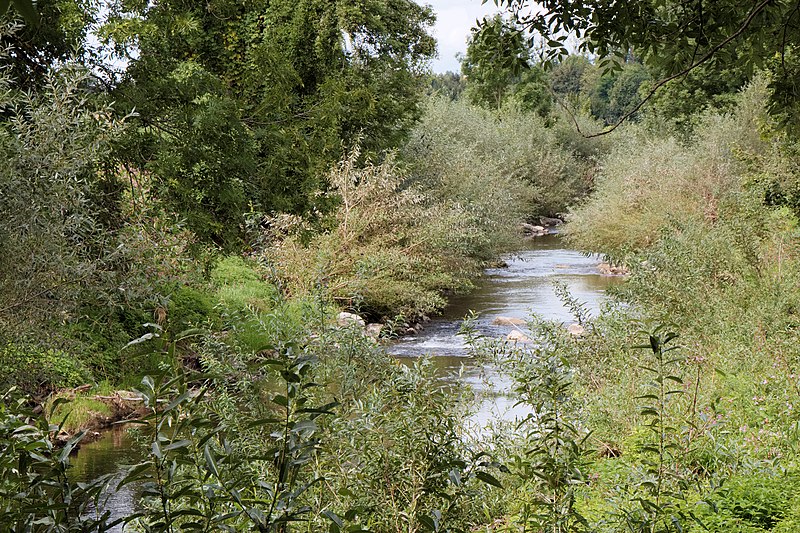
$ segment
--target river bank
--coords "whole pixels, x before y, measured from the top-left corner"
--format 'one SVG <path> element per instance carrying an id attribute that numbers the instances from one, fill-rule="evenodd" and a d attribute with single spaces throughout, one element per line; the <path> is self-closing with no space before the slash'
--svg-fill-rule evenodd
<path id="1" fill-rule="evenodd" d="M 619 278 L 605 276 L 597 270 L 598 259 L 566 248 L 558 235 L 549 235 L 523 242 L 523 248 L 503 258 L 505 266 L 487 270 L 472 293 L 453 299 L 442 315 L 429 321 L 422 330 L 389 341 L 383 349 L 403 365 L 412 365 L 422 357 L 427 357 L 440 381 L 469 388 L 472 397 L 469 417 L 463 420 L 464 432 L 475 433 L 505 421 L 521 419 L 528 414 L 527 407 L 515 405 L 516 401 L 511 392 L 513 382 L 494 365 L 471 357 L 458 331 L 465 316 L 471 312 L 477 313 L 473 324 L 481 334 L 490 337 L 505 338 L 511 330 L 525 330 L 525 326 L 497 325 L 497 317 L 513 317 L 524 323 L 532 312 L 545 319 L 563 322 L 565 326 L 575 321 L 569 310 L 556 294 L 554 283 L 563 283 L 595 313 L 603 300 L 606 289 L 619 282 Z M 133 449 L 136 445 L 131 439 L 121 437 L 118 428 L 102 436 L 101 443 L 89 445 L 77 453 L 80 477 L 90 471 L 96 476 L 111 474 L 119 476 L 120 457 L 144 458 Z M 106 508 L 115 519 L 133 511 L 136 494 L 128 489 L 126 495 L 112 494 Z"/>

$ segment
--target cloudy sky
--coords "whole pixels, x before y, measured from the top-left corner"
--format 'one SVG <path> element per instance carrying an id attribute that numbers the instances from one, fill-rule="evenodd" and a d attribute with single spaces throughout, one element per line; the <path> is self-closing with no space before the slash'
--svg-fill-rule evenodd
<path id="1" fill-rule="evenodd" d="M 456 53 L 464 53 L 466 49 L 466 40 L 476 20 L 495 13 L 499 11 L 492 0 L 488 0 L 486 4 L 481 5 L 481 0 L 418 0 L 420 4 L 427 4 L 432 6 L 437 15 L 437 21 L 433 31 L 434 35 L 438 42 L 439 57 L 433 63 L 433 70 L 440 73 L 447 71 L 460 72 L 460 67 L 455 57 Z"/>

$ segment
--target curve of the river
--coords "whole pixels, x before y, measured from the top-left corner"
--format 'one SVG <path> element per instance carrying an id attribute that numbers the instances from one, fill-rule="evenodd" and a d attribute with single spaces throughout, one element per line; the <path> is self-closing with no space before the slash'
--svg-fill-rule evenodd
<path id="1" fill-rule="evenodd" d="M 553 234 L 526 241 L 519 251 L 505 258 L 506 266 L 487 270 L 475 289 L 467 295 L 453 299 L 443 315 L 433 320 L 418 334 L 404 337 L 388 348 L 391 354 L 409 359 L 430 355 L 443 378 L 468 383 L 478 398 L 477 412 L 469 420 L 477 431 L 497 420 L 511 420 L 528 414 L 520 407 L 516 407 L 508 394 L 512 384 L 509 378 L 501 374 L 493 366 L 470 357 L 463 340 L 458 334 L 463 319 L 471 312 L 478 313 L 474 325 L 481 335 L 500 338 L 506 337 L 515 327 L 494 325 L 493 321 L 499 317 L 529 319 L 533 313 L 542 319 L 562 322 L 566 326 L 574 322 L 574 318 L 554 291 L 556 282 L 566 284 L 571 295 L 586 305 L 591 314 L 597 312 L 609 286 L 619 282 L 619 278 L 601 275 L 597 267 L 601 260 L 596 256 L 589 256 L 565 247 L 559 235 Z"/>

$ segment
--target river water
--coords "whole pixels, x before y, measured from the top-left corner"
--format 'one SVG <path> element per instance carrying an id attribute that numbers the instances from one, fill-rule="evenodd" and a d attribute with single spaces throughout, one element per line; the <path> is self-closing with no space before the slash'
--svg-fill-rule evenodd
<path id="1" fill-rule="evenodd" d="M 565 248 L 558 235 L 549 235 L 524 242 L 518 252 L 505 258 L 507 266 L 488 270 L 471 294 L 453 299 L 443 315 L 429 322 L 420 333 L 403 337 L 388 347 L 388 353 L 408 362 L 429 354 L 442 379 L 467 383 L 478 398 L 476 412 L 467 422 L 476 432 L 500 420 L 511 420 L 526 415 L 508 395 L 512 382 L 495 368 L 470 357 L 458 332 L 464 317 L 472 311 L 479 314 L 473 325 L 485 336 L 505 337 L 514 327 L 492 325 L 493 321 L 499 316 L 527 319 L 533 312 L 542 318 L 570 324 L 574 319 L 554 291 L 554 282 L 566 283 L 571 294 L 596 313 L 608 287 L 618 282 L 618 278 L 600 275 L 597 268 L 599 259 Z M 100 440 L 83 446 L 73 461 L 75 478 L 85 480 L 111 473 L 119 473 L 121 465 L 134 464 L 142 459 L 141 453 L 122 427 L 106 433 Z M 111 493 L 104 507 L 112 512 L 112 519 L 135 512 L 137 496 L 135 485 L 128 485 L 118 492 Z"/>
<path id="2" fill-rule="evenodd" d="M 488 270 L 472 292 L 462 297 L 454 298 L 442 316 L 433 320 L 418 334 L 404 337 L 389 348 L 389 352 L 397 357 L 413 359 L 429 354 L 444 379 L 464 382 L 475 392 L 477 399 L 476 411 L 470 418 L 471 429 L 479 432 L 499 420 L 513 420 L 527 415 L 523 408 L 516 406 L 509 394 L 512 385 L 511 380 L 493 366 L 470 357 L 463 340 L 458 334 L 463 319 L 471 312 L 477 313 L 477 318 L 473 323 L 480 334 L 490 337 L 505 338 L 515 328 L 525 333 L 525 327 L 502 326 L 494 325 L 493 321 L 499 317 L 529 319 L 533 313 L 543 319 L 561 322 L 566 326 L 574 322 L 574 318 L 556 294 L 554 287 L 556 282 L 566 284 L 572 296 L 586 305 L 591 314 L 597 312 L 609 286 L 620 281 L 618 277 L 600 275 L 597 266 L 601 260 L 596 256 L 588 256 L 565 247 L 559 235 L 552 234 L 526 241 L 518 252 L 505 258 L 506 266 Z"/>

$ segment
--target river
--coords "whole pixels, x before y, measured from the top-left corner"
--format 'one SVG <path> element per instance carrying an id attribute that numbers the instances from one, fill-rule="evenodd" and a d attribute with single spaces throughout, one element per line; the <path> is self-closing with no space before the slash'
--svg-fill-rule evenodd
<path id="1" fill-rule="evenodd" d="M 585 304 L 593 312 L 597 311 L 608 287 L 619 279 L 600 275 L 597 268 L 599 259 L 565 248 L 559 236 L 549 235 L 525 242 L 519 251 L 505 258 L 506 267 L 489 269 L 470 294 L 452 299 L 443 315 L 429 322 L 420 333 L 403 337 L 388 347 L 388 353 L 409 362 L 428 354 L 444 380 L 460 380 L 470 386 L 478 398 L 477 409 L 468 422 L 477 432 L 498 420 L 508 420 L 526 415 L 508 396 L 511 381 L 490 365 L 481 363 L 470 357 L 458 332 L 463 319 L 471 310 L 478 314 L 475 325 L 480 334 L 504 338 L 514 327 L 492 325 L 493 321 L 500 316 L 526 319 L 532 312 L 545 319 L 560 321 L 567 325 L 574 320 L 554 291 L 554 281 L 565 283 L 573 296 Z M 104 434 L 100 440 L 83 446 L 73 462 L 75 477 L 84 480 L 120 471 L 120 466 L 140 462 L 141 456 L 122 427 Z M 111 511 L 113 519 L 134 512 L 137 497 L 135 484 L 109 496 L 104 508 Z"/>
<path id="2" fill-rule="evenodd" d="M 475 393 L 478 401 L 476 411 L 469 421 L 475 431 L 480 431 L 498 420 L 512 420 L 527 414 L 522 407 L 515 407 L 508 393 L 512 384 L 510 379 L 502 374 L 492 365 L 480 362 L 469 356 L 463 340 L 458 334 L 463 319 L 471 312 L 478 313 L 474 325 L 480 334 L 492 337 L 505 337 L 514 329 L 525 331 L 525 327 L 499 326 L 492 323 L 499 317 L 526 319 L 533 313 L 544 319 L 557 321 L 568 325 L 574 322 L 574 318 L 555 293 L 554 282 L 566 283 L 572 296 L 586 305 L 591 314 L 597 312 L 609 286 L 619 282 L 620 278 L 600 275 L 597 266 L 601 260 L 596 256 L 588 256 L 564 247 L 559 235 L 552 234 L 526 241 L 519 251 L 505 258 L 506 266 L 487 270 L 475 289 L 467 295 L 452 299 L 443 315 L 433 320 L 418 334 L 404 337 L 388 348 L 389 353 L 399 357 L 412 359 L 432 354 L 434 363 L 444 379 L 459 380 L 469 385 Z"/>

